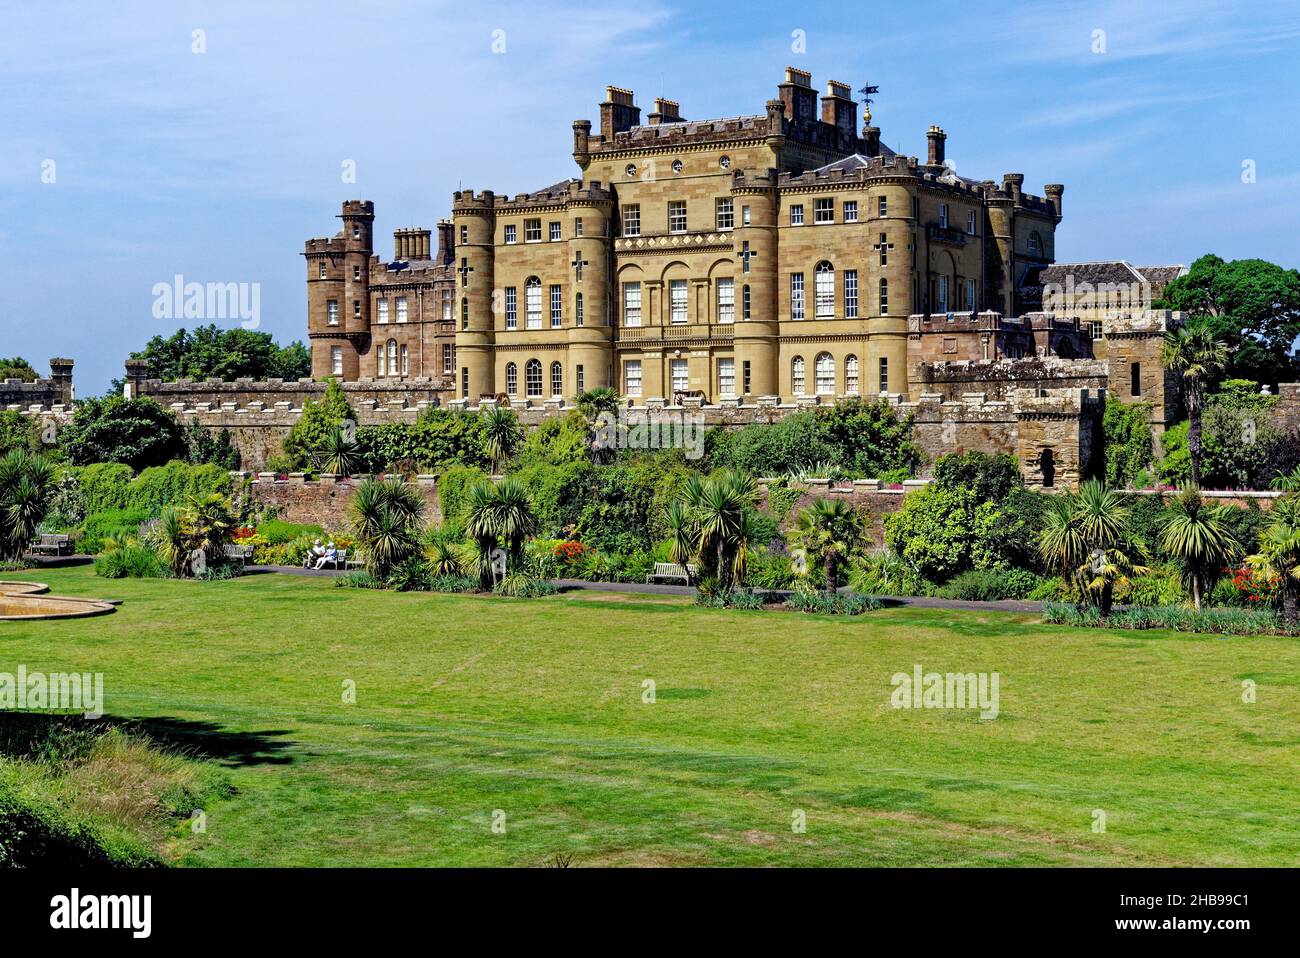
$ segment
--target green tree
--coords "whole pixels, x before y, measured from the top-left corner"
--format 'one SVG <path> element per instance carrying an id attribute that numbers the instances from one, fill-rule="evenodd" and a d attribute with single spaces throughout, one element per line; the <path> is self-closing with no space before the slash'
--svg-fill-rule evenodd
<path id="1" fill-rule="evenodd" d="M 729 593 L 741 584 L 749 562 L 749 554 L 760 536 L 760 527 L 754 516 L 759 492 L 757 482 L 748 474 L 727 469 L 708 480 L 694 472 L 687 477 L 679 498 L 663 508 L 671 542 L 670 554 L 676 556 L 674 560 L 686 565 L 693 559 L 701 568 L 701 581 L 709 579 L 723 595 Z"/>
<path id="2" fill-rule="evenodd" d="M 1132 486 L 1140 474 L 1153 463 L 1153 443 L 1150 423 L 1151 405 L 1143 403 L 1125 404 L 1108 393 L 1103 420 L 1103 427 L 1106 485 L 1115 488 Z"/>
<path id="3" fill-rule="evenodd" d="M 358 444 L 345 428 L 341 426 L 327 434 L 321 447 L 316 450 L 313 457 L 317 466 L 322 472 L 342 476 L 352 475 L 361 459 Z"/>
<path id="4" fill-rule="evenodd" d="M 869 542 L 866 527 L 866 517 L 848 501 L 843 499 L 818 499 L 798 514 L 795 533 L 796 541 L 805 549 L 811 567 L 823 571 L 826 593 L 833 593 L 843 581 L 843 572 L 853 560 L 867 557 Z"/>
<path id="5" fill-rule="evenodd" d="M 1300 333 L 1300 271 L 1287 269 L 1260 259 L 1228 261 L 1211 254 L 1195 260 L 1187 275 L 1170 283 L 1157 307 L 1188 311 L 1194 326 L 1207 328 L 1212 339 L 1225 343 L 1229 355 L 1221 373 L 1229 378 L 1253 379 L 1274 385 L 1295 380 L 1300 370 L 1293 355 L 1293 346 Z"/>
<path id="6" fill-rule="evenodd" d="M 20 357 L 0 358 L 0 380 L 11 378 L 19 379 L 28 382 L 32 382 L 39 378 L 38 373 L 26 360 Z"/>
<path id="7" fill-rule="evenodd" d="M 1213 332 L 1208 326 L 1180 328 L 1166 334 L 1161 351 L 1161 357 L 1165 367 L 1181 376 L 1183 396 L 1189 418 L 1188 449 L 1190 456 L 1192 485 L 1200 485 L 1201 436 L 1202 428 L 1201 418 L 1203 395 L 1207 385 L 1225 366 L 1228 356 L 1228 346 L 1223 342 L 1215 339 Z"/>
<path id="8" fill-rule="evenodd" d="M 117 395 L 102 399 L 88 399 L 78 403 L 72 422 L 58 432 L 58 445 L 67 461 L 75 465 L 113 462 L 126 464 L 136 471 L 186 457 L 186 449 L 181 429 L 173 415 L 149 397 L 127 399 Z"/>
<path id="9" fill-rule="evenodd" d="M 284 347 L 277 346 L 269 333 L 249 330 L 239 327 L 224 329 L 212 323 L 193 330 L 179 329 L 170 337 L 153 336 L 142 351 L 132 353 L 131 358 L 145 360 L 147 377 L 170 381 L 182 378 L 232 380 L 244 377 L 256 379 L 279 378 L 291 381 L 311 376 L 310 353 L 298 340 Z"/>
<path id="10" fill-rule="evenodd" d="M 477 571 L 481 584 L 485 589 L 493 585 L 494 575 L 491 556 L 495 548 L 502 547 L 507 551 L 509 570 L 521 570 L 523 561 L 523 548 L 525 540 L 536 532 L 537 520 L 525 486 L 513 477 L 507 477 L 494 485 L 487 482 L 480 483 L 470 491 L 464 528 L 476 547 Z"/>
<path id="11" fill-rule="evenodd" d="M 283 453 L 293 468 L 301 469 L 306 468 L 312 463 L 316 451 L 325 447 L 334 433 L 350 422 L 355 429 L 356 417 L 342 388 L 336 380 L 328 379 L 324 394 L 320 400 L 304 400 L 302 413 L 283 441 Z"/>
<path id="12" fill-rule="evenodd" d="M 1231 507 L 1208 505 L 1197 488 L 1187 485 L 1169 504 L 1161 527 L 1160 548 L 1179 565 L 1184 585 L 1192 596 L 1194 608 L 1200 610 L 1203 596 L 1207 595 L 1241 547 L 1232 534 L 1227 513 Z"/>

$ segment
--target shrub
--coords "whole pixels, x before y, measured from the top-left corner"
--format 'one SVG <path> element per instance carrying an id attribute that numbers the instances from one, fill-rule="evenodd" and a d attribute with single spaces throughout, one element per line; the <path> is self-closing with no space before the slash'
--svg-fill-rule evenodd
<path id="1" fill-rule="evenodd" d="M 1153 462 L 1153 445 L 1150 426 L 1151 406 L 1145 403 L 1124 404 L 1114 396 L 1108 394 L 1103 419 L 1103 428 L 1105 459 L 1105 478 L 1107 486 L 1120 488 L 1136 485 L 1138 477 Z"/>
<path id="2" fill-rule="evenodd" d="M 438 478 L 437 489 L 444 523 L 463 527 L 468 509 L 470 490 L 488 479 L 487 473 L 482 469 L 471 466 L 453 466 L 446 469 Z"/>
<path id="3" fill-rule="evenodd" d="M 306 538 L 326 538 L 326 533 L 322 526 L 311 524 L 298 524 L 275 520 L 269 520 L 259 524 L 256 531 L 258 536 L 268 545 L 272 546 L 285 544 L 297 539 Z"/>
<path id="4" fill-rule="evenodd" d="M 442 593 L 471 593 L 479 590 L 479 583 L 476 577 L 441 575 L 432 577 L 429 584 L 430 591 Z"/>
<path id="5" fill-rule="evenodd" d="M 111 396 L 104 399 L 87 399 L 78 403 L 72 422 L 60 431 L 58 441 L 65 458 L 74 465 L 97 463 L 121 463 L 136 471 L 186 457 L 186 449 L 180 428 L 173 415 L 149 397 L 128 399 L 121 396 Z"/>
<path id="6" fill-rule="evenodd" d="M 796 611 L 827 615 L 858 615 L 881 608 L 883 603 L 873 597 L 856 593 L 836 593 L 830 594 L 799 591 L 793 593 L 786 601 L 786 606 Z"/>
<path id="7" fill-rule="evenodd" d="M 1150 629 L 1167 629 L 1172 631 L 1232 635 L 1275 635 L 1290 634 L 1278 614 L 1268 609 L 1206 607 L 1198 611 L 1183 605 L 1117 608 L 1104 617 L 1095 606 L 1079 607 L 1071 604 L 1044 603 L 1044 617 L 1048 623 L 1088 627 L 1099 627 L 1141 630 Z"/>
<path id="8" fill-rule="evenodd" d="M 972 570 L 958 575 L 947 584 L 937 590 L 935 594 L 943 598 L 973 601 L 995 601 L 1028 598 L 1042 580 L 1035 573 L 1022 569 L 1001 570 Z"/>
<path id="9" fill-rule="evenodd" d="M 301 415 L 283 441 L 282 451 L 295 468 L 302 469 L 311 465 L 316 451 L 325 447 L 330 436 L 347 421 L 355 423 L 356 417 L 341 386 L 332 378 L 327 380 L 325 393 L 320 400 L 305 400 Z"/>
<path id="10" fill-rule="evenodd" d="M 152 512 L 144 509 L 109 509 L 89 515 L 82 524 L 77 546 L 81 552 L 94 555 L 104 550 L 106 540 L 119 539 L 137 535 L 141 526 L 152 517 Z"/>
<path id="11" fill-rule="evenodd" d="M 518 598 L 534 598 L 554 594 L 557 590 L 547 581 L 533 577 L 523 572 L 508 573 L 495 587 L 494 591 L 498 594 L 509 597 Z"/>
<path id="12" fill-rule="evenodd" d="M 334 586 L 342 588 L 379 589 L 387 589 L 387 583 L 365 570 L 356 570 L 334 578 Z"/>
<path id="13" fill-rule="evenodd" d="M 426 561 L 420 557 L 412 557 L 399 563 L 392 568 L 387 577 L 387 585 L 394 590 L 399 592 L 416 591 L 428 591 L 431 579 L 430 569 Z"/>
<path id="14" fill-rule="evenodd" d="M 94 561 L 94 569 L 97 576 L 111 579 L 124 578 L 159 578 L 165 575 L 166 571 L 155 552 L 148 548 L 137 543 L 128 543 L 117 548 L 106 551 L 96 557 Z"/>

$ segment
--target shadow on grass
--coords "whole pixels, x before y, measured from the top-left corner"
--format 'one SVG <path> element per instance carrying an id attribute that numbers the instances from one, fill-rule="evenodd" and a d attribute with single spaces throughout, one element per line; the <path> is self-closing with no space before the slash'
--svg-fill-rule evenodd
<path id="1" fill-rule="evenodd" d="M 162 749 L 178 753 L 192 759 L 211 761 L 230 767 L 270 764 L 287 765 L 295 760 L 286 752 L 296 743 L 279 737 L 288 734 L 287 730 L 266 730 L 254 732 L 231 731 L 213 722 L 182 719 L 173 717 L 132 718 L 107 715 L 93 720 L 70 714 L 0 711 L 0 755 L 17 758 L 72 757 L 95 738 L 112 728 L 146 736 Z"/>

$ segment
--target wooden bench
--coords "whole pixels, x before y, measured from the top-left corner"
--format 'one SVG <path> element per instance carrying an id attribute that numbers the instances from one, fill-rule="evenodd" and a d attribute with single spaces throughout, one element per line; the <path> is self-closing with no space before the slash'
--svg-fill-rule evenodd
<path id="1" fill-rule="evenodd" d="M 72 554 L 72 545 L 70 536 L 63 534 L 42 534 L 39 539 L 31 544 L 30 551 L 33 555 L 63 556 Z"/>
<path id="2" fill-rule="evenodd" d="M 645 581 L 649 584 L 656 580 L 679 580 L 688 585 L 698 572 L 698 566 L 694 565 L 683 566 L 677 563 L 664 563 L 656 562 L 652 572 L 648 574 Z"/>
<path id="3" fill-rule="evenodd" d="M 226 561 L 232 563 L 236 563 L 242 568 L 253 558 L 253 546 L 232 545 L 225 546 L 223 551 Z"/>

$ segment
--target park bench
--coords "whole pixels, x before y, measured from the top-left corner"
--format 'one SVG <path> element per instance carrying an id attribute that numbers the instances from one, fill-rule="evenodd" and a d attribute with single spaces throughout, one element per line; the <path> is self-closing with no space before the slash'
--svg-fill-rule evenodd
<path id="1" fill-rule="evenodd" d="M 646 583 L 651 583 L 656 580 L 679 580 L 685 584 L 689 584 L 698 571 L 698 567 L 694 565 L 684 566 L 678 563 L 656 562 L 651 573 L 646 576 Z"/>
<path id="2" fill-rule="evenodd" d="M 63 556 L 72 554 L 72 545 L 70 536 L 63 534 L 42 534 L 39 539 L 31 544 L 30 548 L 31 554 L 38 555 Z"/>
<path id="3" fill-rule="evenodd" d="M 228 563 L 237 564 L 242 568 L 253 558 L 253 546 L 232 545 L 225 546 L 223 552 Z"/>

